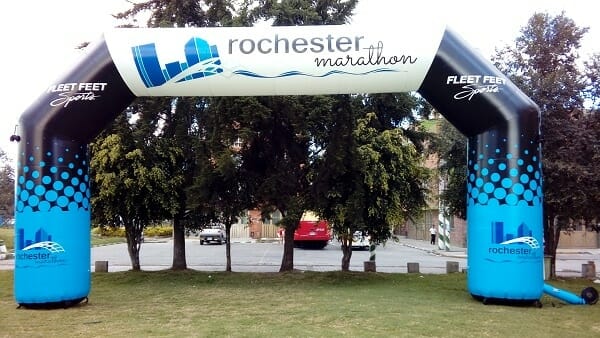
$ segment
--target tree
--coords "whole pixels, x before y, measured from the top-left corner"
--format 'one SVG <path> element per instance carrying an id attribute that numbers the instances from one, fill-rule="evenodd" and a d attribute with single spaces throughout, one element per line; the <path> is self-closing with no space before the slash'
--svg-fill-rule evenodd
<path id="1" fill-rule="evenodd" d="M 208 212 L 210 223 L 221 223 L 225 225 L 226 235 L 227 239 L 226 246 L 226 271 L 231 273 L 231 243 L 229 240 L 231 237 L 231 227 L 248 207 L 249 203 L 245 191 L 244 182 L 240 176 L 240 168 L 239 157 L 233 149 L 225 149 L 211 160 L 205 163 L 204 172 L 196 177 L 196 184 L 190 189 L 196 192 L 191 194 L 206 204 L 199 204 L 197 208 Z"/>
<path id="2" fill-rule="evenodd" d="M 203 123 L 205 132 L 200 142 L 200 148 L 196 152 L 198 168 L 193 184 L 187 191 L 188 197 L 188 211 L 199 218 L 203 224 L 221 223 L 225 225 L 227 239 L 231 238 L 231 227 L 243 212 L 251 206 L 251 201 L 247 186 L 247 181 L 241 170 L 242 162 L 238 135 L 239 125 L 231 114 L 239 113 L 236 103 L 241 101 L 236 98 L 224 98 L 214 101 L 209 110 L 204 116 Z M 226 243 L 226 271 L 231 272 L 231 244 L 229 239 Z"/>
<path id="3" fill-rule="evenodd" d="M 383 154 L 393 154 L 400 148 L 407 146 L 406 151 L 414 156 L 423 149 L 422 144 L 427 135 L 413 128 L 399 128 L 413 126 L 417 116 L 423 116 L 425 111 L 429 110 L 425 102 L 410 94 L 404 93 L 390 94 L 338 95 L 328 118 L 324 120 L 327 133 L 322 145 L 322 155 L 315 160 L 313 174 L 314 178 L 311 184 L 313 208 L 324 218 L 330 221 L 333 233 L 342 244 L 342 270 L 348 271 L 351 259 L 353 235 L 356 231 L 370 234 L 375 243 L 385 242 L 389 237 L 392 228 L 406 218 L 418 214 L 422 204 L 418 202 L 407 206 L 396 202 L 400 200 L 411 203 L 403 190 L 393 190 L 378 191 L 370 181 L 375 181 L 383 187 L 393 185 L 399 170 L 405 170 L 403 186 L 409 186 L 413 180 L 420 181 L 424 172 L 407 170 L 409 166 L 416 164 L 405 161 L 420 161 L 420 158 L 409 155 L 403 157 L 387 156 Z M 379 207 L 391 209 L 390 218 L 382 220 L 374 217 Z M 392 212 L 406 206 L 405 210 L 398 212 L 398 218 Z M 382 202 L 387 199 L 397 199 L 389 205 Z M 389 144 L 381 141 L 385 139 L 391 141 Z M 377 165 L 374 161 L 382 160 Z"/>
<path id="4" fill-rule="evenodd" d="M 576 216 L 584 222 L 587 229 L 593 229 L 600 233 L 600 189 L 600 170 L 599 166 L 600 160 L 600 116 L 597 110 L 590 110 L 576 123 L 579 136 L 577 140 L 577 146 L 570 150 L 577 161 L 575 167 L 580 190 L 574 194 L 580 199 L 581 208 L 574 211 L 574 216 Z"/>
<path id="5" fill-rule="evenodd" d="M 250 111 L 248 107 L 236 112 L 247 117 L 255 117 L 260 120 L 240 118 L 242 141 L 245 146 L 240 153 L 243 159 L 241 168 L 253 188 L 249 190 L 255 202 L 266 210 L 279 209 L 284 216 L 283 223 L 290 227 L 286 233 L 287 239 L 282 260 L 282 271 L 293 270 L 293 232 L 305 208 L 307 179 L 311 143 L 313 139 L 309 129 L 318 124 L 319 113 L 326 109 L 328 105 L 320 106 L 321 98 L 262 97 L 246 100 L 253 102 L 252 106 L 265 107 L 257 111 Z M 242 25 L 247 26 L 260 19 L 274 19 L 274 25 L 293 24 L 339 24 L 347 21 L 357 1 L 353 0 L 343 2 L 336 0 L 302 1 L 278 1 L 268 0 L 255 2 L 243 1 L 236 9 L 238 16 L 230 15 L 233 11 L 232 1 L 205 1 L 205 6 L 201 6 L 195 1 L 167 1 L 153 0 L 134 5 L 131 10 L 120 14 L 118 18 L 130 18 L 143 11 L 150 11 L 151 15 L 147 25 L 151 27 L 173 27 Z M 314 115 L 312 122 L 305 122 L 302 118 L 308 115 L 306 111 Z M 178 245 L 177 236 L 173 247 Z M 222 123 L 231 123 L 233 119 Z M 176 237 L 179 232 L 174 229 Z M 182 251 L 173 250 L 175 254 Z M 198 124 L 205 122 L 199 119 Z"/>
<path id="6" fill-rule="evenodd" d="M 200 97 L 179 97 L 166 100 L 149 101 L 144 99 L 143 111 L 148 112 L 152 110 L 161 114 L 143 114 L 144 118 L 153 120 L 149 123 L 157 128 L 151 132 L 166 140 L 171 140 L 174 146 L 180 150 L 173 166 L 171 175 L 182 176 L 181 185 L 174 187 L 178 197 L 178 207 L 173 216 L 173 256 L 172 269 L 187 269 L 185 254 L 185 228 L 196 228 L 200 225 L 187 218 L 191 215 L 187 211 L 190 197 L 188 187 L 192 185 L 197 175 L 198 142 L 204 130 L 203 124 L 203 115 L 209 104 L 209 99 Z M 152 0 L 139 3 L 133 3 L 131 9 L 115 15 L 119 19 L 136 21 L 137 16 L 148 11 L 150 14 L 146 23 L 147 27 L 206 27 L 238 25 L 251 25 L 251 21 L 247 19 L 248 4 L 243 4 L 240 8 L 243 17 L 235 17 L 233 1 L 219 0 L 208 0 L 204 1 L 190 0 L 179 1 L 165 0 Z M 154 106 L 147 104 L 152 102 L 159 104 Z"/>
<path id="7" fill-rule="evenodd" d="M 359 0 L 259 0 L 252 2 L 257 4 L 251 13 L 254 18 L 261 19 L 273 20 L 273 26 L 290 26 L 313 25 L 329 25 L 346 23 L 353 13 L 352 13 Z"/>
<path id="8" fill-rule="evenodd" d="M 0 149 L 0 224 L 2 224 L 3 220 L 14 216 L 14 187 L 15 183 L 14 176 L 15 175 L 14 170 L 11 165 L 11 161 L 8 157 L 4 150 Z"/>
<path id="9" fill-rule="evenodd" d="M 133 3 L 130 9 L 115 15 L 117 19 L 137 21 L 137 17 L 144 13 L 150 13 L 146 23 L 146 27 L 197 27 L 220 26 L 230 25 L 233 17 L 233 1 L 223 0 L 206 0 L 202 1 L 194 0 L 150 0 L 137 3 Z"/>
<path id="10" fill-rule="evenodd" d="M 181 177 L 171 175 L 172 170 L 166 166 L 174 164 L 178 150 L 159 140 L 153 140 L 146 138 L 136 139 L 135 134 L 136 129 L 127 122 L 126 114 L 122 114 L 114 122 L 115 128 L 100 136 L 90 145 L 92 156 L 90 163 L 91 176 L 95 190 L 92 199 L 92 206 L 94 210 L 94 220 L 99 224 L 125 227 L 128 248 L 133 270 L 140 270 L 139 251 L 141 247 L 143 230 L 154 221 L 172 217 L 177 208 L 177 198 L 173 191 L 180 183 Z"/>
<path id="11" fill-rule="evenodd" d="M 588 206 L 583 210 L 587 214 L 583 217 L 588 221 L 588 226 L 600 233 L 600 189 L 596 189 L 600 184 L 600 80 L 600 54 L 596 53 L 591 57 L 589 61 L 585 62 L 586 96 L 589 106 L 583 119 L 580 126 L 586 130 L 586 137 L 581 140 L 582 146 L 585 150 L 587 162 L 587 177 L 584 184 L 585 190 L 584 192 Z"/>
<path id="12" fill-rule="evenodd" d="M 423 159 L 413 143 L 404 135 L 401 129 L 397 128 L 380 131 L 370 124 L 375 120 L 375 113 L 368 113 L 365 118 L 359 120 L 354 136 L 358 142 L 357 155 L 365 193 L 363 197 L 362 220 L 367 227 L 372 241 L 376 243 L 382 243 L 390 238 L 393 225 L 398 224 L 410 217 L 417 216 L 426 205 L 428 171 L 422 165 Z"/>
<path id="13" fill-rule="evenodd" d="M 375 112 L 377 120 L 372 122 L 374 126 L 381 130 L 388 129 L 393 129 L 403 127 L 403 134 L 410 139 L 418 151 L 424 151 L 424 141 L 431 136 L 415 127 L 418 118 L 423 119 L 428 118 L 429 112 L 432 108 L 428 103 L 418 96 L 411 93 L 385 93 L 381 94 L 368 94 L 362 96 L 364 105 L 362 112 Z"/>
<path id="14" fill-rule="evenodd" d="M 281 224 L 285 229 L 284 252 L 280 271 L 289 271 L 293 269 L 293 235 L 303 213 L 307 209 L 310 167 L 316 146 L 312 146 L 312 134 L 324 113 L 330 109 L 331 98 L 326 96 L 283 96 L 279 97 L 259 97 L 260 109 L 248 111 L 240 122 L 244 145 L 240 153 L 243 158 L 242 170 L 249 183 L 250 193 L 256 205 L 262 208 L 265 215 L 277 208 L 282 214 Z"/>
<path id="15" fill-rule="evenodd" d="M 544 224 L 545 254 L 552 256 L 551 277 L 555 277 L 555 257 L 561 231 L 567 227 L 569 218 L 577 217 L 586 205 L 586 198 L 581 193 L 586 164 L 582 161 L 587 154 L 579 143 L 583 136 L 578 122 L 584 115 L 583 95 L 585 88 L 585 82 L 577 63 L 580 40 L 589 29 L 579 27 L 563 13 L 553 17 L 546 13 L 536 13 L 529 20 L 527 25 L 521 29 L 521 35 L 516 40 L 515 47 L 506 47 L 498 52 L 494 59 L 499 69 L 509 76 L 540 108 L 542 115 L 542 120 L 544 188 Z"/>
<path id="16" fill-rule="evenodd" d="M 341 270 L 345 272 L 349 270 L 352 253 L 351 249 L 354 231 L 366 231 L 364 224 L 356 222 L 357 214 L 362 207 L 358 199 L 361 194 L 360 174 L 356 151 L 357 146 L 353 133 L 356 127 L 356 119 L 357 110 L 352 107 L 352 98 L 348 95 L 339 95 L 330 114 L 335 115 L 335 119 L 329 119 L 329 133 L 326 147 L 323 156 L 314 160 L 314 177 L 311 188 L 312 193 L 311 208 L 328 221 L 333 234 L 341 242 L 342 254 Z"/>
<path id="17" fill-rule="evenodd" d="M 426 184 L 428 177 L 426 169 L 421 166 L 422 158 L 413 143 L 404 134 L 401 128 L 382 129 L 381 118 L 374 113 L 368 113 L 362 118 L 356 118 L 357 111 L 349 101 L 338 100 L 335 111 L 338 118 L 332 127 L 331 138 L 322 160 L 318 162 L 315 181 L 313 185 L 315 207 L 323 217 L 331 221 L 332 229 L 342 244 L 342 271 L 348 271 L 352 254 L 351 246 L 353 233 L 359 231 L 368 233 L 372 244 L 385 243 L 391 236 L 393 227 L 408 218 L 419 214 L 421 209 L 426 205 Z M 359 99 L 353 103 L 355 107 L 363 99 Z"/>
<path id="18" fill-rule="evenodd" d="M 596 113 L 597 113 L 600 108 L 600 53 L 595 53 L 589 60 L 584 63 L 585 67 L 586 92 L 586 97 L 590 102 L 591 110 Z"/>
<path id="19" fill-rule="evenodd" d="M 282 96 L 280 97 L 262 97 L 257 99 L 266 109 L 261 110 L 256 117 L 241 123 L 248 137 L 243 139 L 247 146 L 242 152 L 244 159 L 243 169 L 253 184 L 253 196 L 258 205 L 268 212 L 276 208 L 282 213 L 281 225 L 285 228 L 284 250 L 280 271 L 291 271 L 293 267 L 293 236 L 303 213 L 306 209 L 310 200 L 309 189 L 310 184 L 308 175 L 313 158 L 322 147 L 318 142 L 324 139 L 319 137 L 322 116 L 329 116 L 332 99 L 326 96 L 310 96 L 294 97 Z M 281 1 L 269 0 L 261 0 L 250 14 L 257 19 L 273 20 L 273 25 L 305 25 L 338 24 L 346 23 L 350 17 L 357 1 L 321 0 L 285 0 Z"/>
<path id="20" fill-rule="evenodd" d="M 579 211 L 581 217 L 585 223 L 587 229 L 593 229 L 600 233 L 600 190 L 596 188 L 600 185 L 600 136 L 600 54 L 596 53 L 590 57 L 590 59 L 584 62 L 583 79 L 585 84 L 584 97 L 584 103 L 585 109 L 582 117 L 576 121 L 576 129 L 580 134 L 576 141 L 578 145 L 576 149 L 576 154 L 580 168 L 581 189 L 579 195 L 584 197 L 582 203 L 586 204 Z"/>
<path id="21" fill-rule="evenodd" d="M 467 169 L 466 165 L 467 161 L 467 138 L 463 135 L 445 119 L 441 119 L 439 132 L 434 137 L 432 142 L 430 151 L 438 155 L 438 169 L 442 180 L 445 184 L 443 189 L 440 195 L 440 199 L 450 215 L 454 215 L 466 220 L 466 216 L 467 176 Z"/>

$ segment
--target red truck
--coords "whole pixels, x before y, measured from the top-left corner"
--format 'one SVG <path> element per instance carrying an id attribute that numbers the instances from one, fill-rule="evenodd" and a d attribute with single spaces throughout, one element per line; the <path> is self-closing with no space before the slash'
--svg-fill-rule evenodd
<path id="1" fill-rule="evenodd" d="M 294 234 L 294 247 L 306 248 L 323 249 L 328 243 L 331 237 L 327 221 L 322 220 L 301 220 Z"/>

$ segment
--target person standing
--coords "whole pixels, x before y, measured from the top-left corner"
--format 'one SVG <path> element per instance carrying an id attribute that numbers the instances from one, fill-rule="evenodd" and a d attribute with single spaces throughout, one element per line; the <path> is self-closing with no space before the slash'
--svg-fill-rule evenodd
<path id="1" fill-rule="evenodd" d="M 279 227 L 277 234 L 278 236 L 278 240 L 280 244 L 283 244 L 284 236 L 284 229 L 283 227 Z"/>
<path id="2" fill-rule="evenodd" d="M 430 244 L 435 245 L 436 237 L 437 230 L 436 230 L 434 225 L 431 225 L 430 229 L 429 229 L 431 237 L 430 242 Z"/>

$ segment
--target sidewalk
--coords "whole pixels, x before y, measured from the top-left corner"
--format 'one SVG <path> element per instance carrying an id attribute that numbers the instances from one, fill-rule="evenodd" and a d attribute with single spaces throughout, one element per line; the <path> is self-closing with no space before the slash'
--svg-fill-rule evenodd
<path id="1" fill-rule="evenodd" d="M 565 249 L 561 248 L 557 248 L 557 255 L 560 254 L 566 254 L 564 255 L 573 254 L 577 254 L 596 255 L 596 256 L 600 255 L 600 248 L 569 248 Z"/>
<path id="2" fill-rule="evenodd" d="M 450 248 L 447 250 L 443 249 L 439 249 L 438 244 L 432 245 L 429 241 L 412 239 L 406 238 L 400 238 L 399 244 L 409 247 L 425 251 L 435 255 L 442 256 L 467 259 L 467 252 L 466 248 L 458 247 L 450 245 Z"/>
<path id="3" fill-rule="evenodd" d="M 450 250 L 440 250 L 437 244 L 432 246 L 428 241 L 405 238 L 401 238 L 399 244 L 421 250 L 430 252 L 430 253 L 444 256 L 466 258 L 467 256 L 467 249 L 465 248 L 454 246 L 450 244 Z M 557 255 L 575 255 L 579 254 L 586 255 L 592 255 L 596 257 L 600 257 L 600 248 L 557 248 Z"/>

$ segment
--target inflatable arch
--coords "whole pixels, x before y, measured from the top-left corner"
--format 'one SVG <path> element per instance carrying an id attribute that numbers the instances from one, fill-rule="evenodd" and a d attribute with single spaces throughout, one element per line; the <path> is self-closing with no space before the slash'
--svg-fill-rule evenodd
<path id="1" fill-rule="evenodd" d="M 100 41 L 89 48 L 87 56 L 69 72 L 52 84 L 21 117 L 18 134 L 20 138 L 16 182 L 15 270 L 14 285 L 16 303 L 30 307 L 69 306 L 87 298 L 90 288 L 90 192 L 88 172 L 87 144 L 138 96 L 231 96 L 333 94 L 367 92 L 371 93 L 417 91 L 469 138 L 468 161 L 468 290 L 475 298 L 526 301 L 537 301 L 543 293 L 542 179 L 539 134 L 540 115 L 537 106 L 490 63 L 473 50 L 451 30 L 428 21 L 419 28 L 406 25 L 389 29 L 381 27 L 324 26 L 250 28 L 204 28 L 118 29 L 105 33 Z"/>

